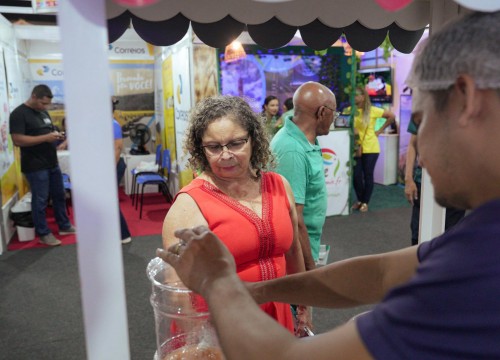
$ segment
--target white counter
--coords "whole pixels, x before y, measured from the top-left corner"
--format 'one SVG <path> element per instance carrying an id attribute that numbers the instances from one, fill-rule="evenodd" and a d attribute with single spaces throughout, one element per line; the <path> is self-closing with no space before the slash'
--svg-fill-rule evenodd
<path id="1" fill-rule="evenodd" d="M 328 200 L 327 209 L 327 216 L 338 215 L 349 215 L 349 195 L 350 183 L 349 168 L 348 164 L 349 160 L 350 144 L 349 129 L 344 130 L 338 130 L 330 131 L 328 135 L 318 137 L 319 143 L 322 149 Z"/>
<path id="2" fill-rule="evenodd" d="M 399 141 L 399 135 L 395 134 L 381 134 L 378 139 L 380 144 L 380 154 L 375 167 L 374 174 L 374 183 L 385 185 L 396 184 L 397 182 L 398 157 Z"/>
<path id="3" fill-rule="evenodd" d="M 60 168 L 62 173 L 70 174 L 70 151 L 68 150 L 61 150 L 57 151 L 57 156 Z"/>

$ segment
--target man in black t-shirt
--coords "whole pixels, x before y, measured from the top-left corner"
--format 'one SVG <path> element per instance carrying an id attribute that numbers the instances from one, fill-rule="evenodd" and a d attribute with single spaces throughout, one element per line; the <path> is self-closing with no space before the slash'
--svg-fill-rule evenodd
<path id="1" fill-rule="evenodd" d="M 45 213 L 49 196 L 52 200 L 54 212 L 60 235 L 74 234 L 77 230 L 70 222 L 66 212 L 65 197 L 61 171 L 58 164 L 55 142 L 64 139 L 64 135 L 55 130 L 50 117 L 46 110 L 50 104 L 53 96 L 49 87 L 44 84 L 35 86 L 29 99 L 14 110 L 10 116 L 10 132 L 14 144 L 21 148 L 21 169 L 29 183 L 32 195 L 32 215 L 36 231 L 41 243 L 51 246 L 56 246 L 62 243 L 52 234 L 47 224 Z"/>

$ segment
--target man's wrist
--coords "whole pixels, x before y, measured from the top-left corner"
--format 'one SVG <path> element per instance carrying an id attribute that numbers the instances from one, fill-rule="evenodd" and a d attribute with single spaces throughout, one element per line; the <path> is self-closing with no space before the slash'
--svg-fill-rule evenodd
<path id="1" fill-rule="evenodd" d="M 204 281 L 200 289 L 200 293 L 210 304 L 210 299 L 216 297 L 220 297 L 229 298 L 236 293 L 243 291 L 241 290 L 247 291 L 240 280 L 238 276 L 235 274 L 216 278 L 210 281 L 208 279 Z"/>

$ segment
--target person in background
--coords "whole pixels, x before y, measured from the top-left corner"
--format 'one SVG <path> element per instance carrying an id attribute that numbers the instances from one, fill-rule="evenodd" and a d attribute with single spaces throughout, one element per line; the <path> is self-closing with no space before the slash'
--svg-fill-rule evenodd
<path id="1" fill-rule="evenodd" d="M 115 118 L 113 118 L 114 151 L 117 175 L 117 182 L 118 186 L 119 186 L 124 175 L 126 169 L 126 165 L 124 159 L 120 156 L 123 151 L 123 139 L 121 126 Z M 119 208 L 120 221 L 121 243 L 124 244 L 130 243 L 132 239 L 126 220 Z M 112 97 L 112 109 L 113 114 L 119 101 Z"/>
<path id="2" fill-rule="evenodd" d="M 165 249 L 178 241 L 173 232 L 176 228 L 200 225 L 209 226 L 222 240 L 230 250 L 236 262 L 238 275 L 244 281 L 261 281 L 304 271 L 304 264 L 297 232 L 297 217 L 293 193 L 287 181 L 282 176 L 266 170 L 272 161 L 268 138 L 262 122 L 242 98 L 228 96 L 218 96 L 205 99 L 198 103 L 191 116 L 184 144 L 185 149 L 190 155 L 190 164 L 193 170 L 199 170 L 200 174 L 188 185 L 181 189 L 166 216 L 162 233 L 163 242 Z M 260 306 L 263 310 L 291 332 L 295 329 L 289 304 L 269 302 Z M 311 326 L 306 308 L 300 306 L 300 333 L 303 326 Z"/>
<path id="3" fill-rule="evenodd" d="M 15 146 L 19 146 L 21 151 L 21 170 L 29 183 L 32 196 L 32 215 L 36 234 L 39 236 L 40 243 L 50 246 L 58 246 L 62 242 L 53 235 L 47 224 L 46 215 L 46 209 L 50 196 L 54 211 L 54 215 L 59 228 L 59 235 L 76 234 L 76 228 L 71 224 L 66 211 L 65 193 L 61 171 L 58 164 L 55 142 L 64 140 L 64 135 L 55 130 L 47 109 L 51 103 L 53 96 L 49 87 L 45 85 L 38 85 L 33 88 L 30 98 L 24 103 L 20 105 L 11 113 L 9 121 L 11 138 Z"/>
<path id="4" fill-rule="evenodd" d="M 357 153 L 355 157 L 356 163 L 354 169 L 353 183 L 358 202 L 353 203 L 352 210 L 358 210 L 362 212 L 368 211 L 368 204 L 371 198 L 374 186 L 374 170 L 380 151 L 380 145 L 377 137 L 389 126 L 395 121 L 395 116 L 391 111 L 373 106 L 372 105 L 368 93 L 364 87 L 358 87 L 356 90 L 355 102 L 356 106 L 356 114 L 354 118 L 354 127 L 359 139 L 357 144 L 362 151 Z M 376 122 L 379 117 L 387 119 L 380 129 L 375 131 Z M 350 112 L 350 108 L 347 108 L 347 112 Z"/>
<path id="5" fill-rule="evenodd" d="M 315 262 L 318 261 L 322 230 L 325 220 L 327 204 L 327 197 L 322 152 L 316 136 L 327 135 L 331 125 L 337 115 L 336 110 L 336 100 L 334 94 L 326 87 L 316 82 L 307 82 L 299 87 L 296 91 L 293 98 L 294 108 L 294 116 L 286 118 L 284 126 L 275 136 L 271 143 L 271 147 L 277 159 L 278 164 L 276 170 L 288 180 L 294 193 L 300 238 L 306 269 L 310 270 L 315 268 Z"/>
<path id="6" fill-rule="evenodd" d="M 418 245 L 419 235 L 420 213 L 421 183 L 422 169 L 420 165 L 417 165 L 418 150 L 417 149 L 417 135 L 418 129 L 422 120 L 422 112 L 413 113 L 408 127 L 408 132 L 412 134 L 408 146 L 406 159 L 405 176 L 405 196 L 412 206 L 412 213 L 410 225 L 411 231 L 411 245 Z M 465 215 L 465 210 L 446 207 L 445 230 L 447 230 L 459 222 Z"/>
<path id="7" fill-rule="evenodd" d="M 270 95 L 265 98 L 264 103 L 262 107 L 262 115 L 264 118 L 265 125 L 269 135 L 271 138 L 277 131 L 276 122 L 277 124 L 279 109 L 279 101 L 276 96 Z"/>
<path id="8" fill-rule="evenodd" d="M 472 13 L 446 25 L 431 35 L 421 52 L 416 55 L 407 84 L 412 87 L 414 111 L 424 114 L 418 135 L 419 162 L 428 172 L 432 180 L 436 200 L 441 206 L 474 209 L 462 221 L 450 230 L 430 241 L 387 253 L 364 256 L 337 262 L 314 270 L 265 282 L 244 285 L 234 274 L 234 264 L 227 250 L 207 228 L 183 229 L 175 233 L 181 242 L 167 251 L 160 249 L 156 253 L 175 268 L 183 283 L 209 301 L 211 319 L 215 326 L 226 359 L 354 359 L 358 360 L 379 359 L 388 360 L 411 359 L 500 359 L 500 301 L 500 185 L 500 162 L 498 158 L 498 135 L 500 131 L 500 13 Z M 326 333 L 304 339 L 294 338 L 259 312 L 256 302 L 271 300 L 335 308 L 377 303 L 372 310 Z"/>
<path id="9" fill-rule="evenodd" d="M 275 131 L 277 131 L 283 127 L 284 123 L 284 119 L 288 117 L 293 117 L 294 112 L 293 109 L 293 98 L 287 98 L 284 102 L 282 106 L 283 113 L 282 114 L 276 123 L 275 126 L 277 130 Z"/>
<path id="10" fill-rule="evenodd" d="M 64 139 L 56 142 L 56 148 L 58 151 L 61 150 L 68 150 L 68 140 L 66 126 L 65 121 L 66 123 L 65 117 L 64 117 L 61 122 L 61 126 L 62 130 L 59 130 L 64 137 Z"/>

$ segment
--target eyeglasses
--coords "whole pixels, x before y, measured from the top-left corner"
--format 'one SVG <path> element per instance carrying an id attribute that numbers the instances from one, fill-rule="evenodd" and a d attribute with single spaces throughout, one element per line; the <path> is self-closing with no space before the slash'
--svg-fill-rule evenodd
<path id="1" fill-rule="evenodd" d="M 337 120 L 341 113 L 336 111 L 332 108 L 326 105 L 321 105 L 324 107 L 330 110 L 334 113 L 334 117 L 333 119 L 334 121 Z"/>
<path id="2" fill-rule="evenodd" d="M 220 156 L 225 148 L 227 152 L 236 153 L 242 151 L 246 143 L 248 142 L 249 138 L 240 139 L 234 140 L 226 144 L 211 144 L 202 146 L 207 156 Z"/>

